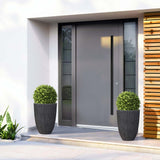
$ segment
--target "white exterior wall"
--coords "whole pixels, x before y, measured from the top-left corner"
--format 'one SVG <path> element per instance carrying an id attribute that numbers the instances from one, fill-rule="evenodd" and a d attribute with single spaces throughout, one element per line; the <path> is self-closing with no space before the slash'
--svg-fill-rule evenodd
<path id="1" fill-rule="evenodd" d="M 28 58 L 27 71 L 27 99 L 28 104 L 27 109 L 28 115 L 27 119 L 28 119 L 27 127 L 31 127 L 35 126 L 34 117 L 33 103 L 34 103 L 33 99 L 33 95 L 35 88 L 42 84 L 49 84 L 49 25 L 41 22 L 32 21 L 28 21 L 28 55 L 27 60 Z"/>
<path id="2" fill-rule="evenodd" d="M 54 87 L 58 94 L 58 24 L 56 23 L 54 23 L 49 25 L 49 84 Z M 58 99 L 57 102 L 57 109 L 56 122 L 58 122 Z"/>
<path id="3" fill-rule="evenodd" d="M 27 37 L 26 35 L 27 31 L 26 27 L 18 26 L 16 28 L 12 28 L 1 31 L 0 29 L 0 114 L 3 114 L 8 105 L 9 107 L 9 111 L 11 114 L 12 119 L 15 120 L 15 118 L 18 124 L 19 122 L 21 127 L 22 126 L 26 127 L 27 123 L 27 95 L 26 97 L 27 89 L 27 41 Z"/>
<path id="4" fill-rule="evenodd" d="M 4 111 L 5 107 L 10 106 L 10 111 L 13 117 L 24 127 L 30 127 L 35 126 L 33 112 L 33 100 L 32 95 L 35 88 L 40 84 L 45 83 L 53 85 L 58 92 L 58 44 L 57 40 L 58 34 L 57 24 L 56 23 L 48 25 L 44 23 L 36 22 L 28 24 L 28 27 L 32 36 L 32 40 L 34 41 L 34 45 L 30 43 L 30 37 L 28 34 L 28 47 L 27 44 L 27 17 L 40 17 L 72 14 L 83 14 L 92 13 L 109 12 L 110 18 L 114 15 L 110 12 L 113 12 L 142 9 L 153 9 L 149 11 L 158 11 L 160 7 L 160 0 L 151 0 L 136 0 L 132 1 L 120 0 L 69 0 L 28 0 L 13 0 L 15 1 L 6 0 L 4 1 L 0 1 L 0 19 L 1 17 L 0 26 L 0 72 L 0 114 Z M 143 106 L 143 22 L 142 24 L 143 18 L 139 18 L 139 22 L 138 49 L 139 53 L 138 58 L 138 86 L 139 96 L 141 100 L 141 106 Z M 140 127 L 140 131 L 142 131 L 143 125 L 143 107 L 141 107 Z"/>
<path id="5" fill-rule="evenodd" d="M 49 84 L 53 86 L 56 90 L 58 94 L 58 25 L 57 23 L 49 24 L 41 22 L 30 20 L 28 20 L 28 57 L 27 78 L 27 82 L 28 104 L 28 108 L 27 106 L 28 112 L 28 120 L 27 127 L 34 127 L 35 125 L 34 119 L 34 115 L 33 102 L 34 104 L 33 97 L 33 93 L 36 87 L 42 84 Z M 56 122 L 58 122 L 58 112 L 57 110 Z"/>

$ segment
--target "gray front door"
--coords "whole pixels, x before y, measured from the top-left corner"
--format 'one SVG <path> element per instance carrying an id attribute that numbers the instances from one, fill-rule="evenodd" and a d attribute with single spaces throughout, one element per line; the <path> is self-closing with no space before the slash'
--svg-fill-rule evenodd
<path id="1" fill-rule="evenodd" d="M 110 22 L 112 23 L 94 24 L 83 24 L 77 25 L 77 31 L 76 48 L 77 56 L 76 60 L 77 66 L 77 112 L 77 124 L 89 125 L 108 126 L 117 126 L 116 107 L 116 99 L 119 93 L 123 91 L 123 24 L 120 22 Z"/>

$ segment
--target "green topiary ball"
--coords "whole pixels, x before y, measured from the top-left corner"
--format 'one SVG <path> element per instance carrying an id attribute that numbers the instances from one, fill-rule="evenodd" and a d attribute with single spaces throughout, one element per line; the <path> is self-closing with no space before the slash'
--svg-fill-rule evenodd
<path id="1" fill-rule="evenodd" d="M 39 104 L 52 104 L 56 103 L 57 99 L 57 94 L 55 90 L 52 86 L 48 85 L 42 85 L 38 86 L 34 92 L 33 96 L 34 102 L 34 103 Z"/>
<path id="2" fill-rule="evenodd" d="M 118 110 L 127 110 L 125 111 L 130 110 L 139 110 L 140 105 L 140 101 L 138 97 L 135 93 L 126 91 L 123 92 L 118 95 L 116 103 Z"/>

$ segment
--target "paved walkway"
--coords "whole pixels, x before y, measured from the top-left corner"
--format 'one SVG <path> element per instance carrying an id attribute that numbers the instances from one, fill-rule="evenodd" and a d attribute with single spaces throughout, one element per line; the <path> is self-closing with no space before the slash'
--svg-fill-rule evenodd
<path id="1" fill-rule="evenodd" d="M 146 153 L 151 153 L 160 154 L 160 140 L 154 139 L 147 139 L 142 136 L 142 134 L 138 134 L 135 140 L 133 141 L 123 141 L 120 137 L 118 132 L 116 131 L 112 131 L 93 129 L 83 128 L 73 127 L 69 127 L 59 126 L 54 129 L 52 134 L 39 134 L 35 129 L 21 135 L 25 139 L 29 138 L 28 139 L 28 141 L 33 141 L 46 142 L 70 145 L 93 147 L 111 149 L 116 150 L 132 151 Z"/>
<path id="2" fill-rule="evenodd" d="M 63 145 L 43 143 L 38 142 L 18 141 L 19 142 L 12 143 L 0 142 L 0 160 L 160 160 L 160 155 L 155 154 L 141 153 L 123 151 L 111 150 L 106 149 L 90 148 L 73 146 Z"/>
<path id="3" fill-rule="evenodd" d="M 69 138 L 83 140 L 99 141 L 106 142 L 113 142 L 126 144 L 145 145 L 150 145 L 155 147 L 160 147 L 160 140 L 158 144 L 157 141 L 156 141 L 152 139 L 145 139 L 142 135 L 142 134 L 137 135 L 136 139 L 133 141 L 123 141 L 119 135 L 119 132 L 117 131 L 102 130 L 98 129 L 81 128 L 77 127 L 61 126 L 60 126 L 54 128 L 54 129 L 52 134 L 39 134 L 37 130 L 35 129 L 28 131 L 30 132 L 24 133 L 21 135 L 28 136 L 51 138 Z"/>

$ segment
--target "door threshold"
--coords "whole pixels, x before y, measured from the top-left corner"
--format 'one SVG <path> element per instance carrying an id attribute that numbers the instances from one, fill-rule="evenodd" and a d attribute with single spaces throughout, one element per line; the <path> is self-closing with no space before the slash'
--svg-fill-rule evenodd
<path id="1" fill-rule="evenodd" d="M 91 125 L 77 124 L 76 126 L 80 128 L 84 128 L 97 129 L 103 130 L 114 131 L 118 131 L 118 127 L 104 126 Z"/>

